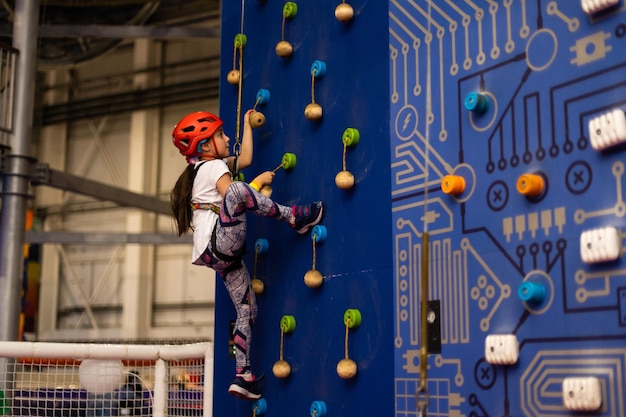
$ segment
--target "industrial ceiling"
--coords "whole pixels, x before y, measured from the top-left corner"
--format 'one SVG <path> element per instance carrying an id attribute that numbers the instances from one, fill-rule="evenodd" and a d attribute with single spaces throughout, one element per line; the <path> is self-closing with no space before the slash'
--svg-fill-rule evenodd
<path id="1" fill-rule="evenodd" d="M 68 70 L 68 76 L 72 81 L 71 91 L 87 87 L 79 84 L 85 81 L 74 76 L 73 69 L 82 63 L 90 61 L 127 44 L 129 40 L 140 38 L 163 39 L 220 39 L 220 0 L 189 0 L 182 2 L 178 0 L 147 1 L 143 0 L 41 0 L 38 13 L 37 68 L 40 73 L 50 70 Z M 80 98 L 71 93 L 67 101 L 49 105 L 41 100 L 36 100 L 37 123 L 43 126 L 56 123 L 91 119 L 117 113 L 124 113 L 134 109 L 144 109 L 175 104 L 184 101 L 217 98 L 219 82 L 215 72 L 219 65 L 219 50 L 211 56 L 198 57 L 192 62 L 170 63 L 174 71 L 184 71 L 185 65 L 202 75 L 183 82 L 173 83 L 167 82 L 154 88 L 138 91 L 133 88 L 102 93 L 99 97 Z M 13 22 L 16 15 L 27 0 L 0 0 L 0 43 L 11 47 L 14 33 Z M 204 65 L 199 72 L 197 65 Z M 133 77 L 131 72 L 125 77 Z M 42 92 L 47 86 L 37 91 Z"/>
<path id="2" fill-rule="evenodd" d="M 93 59 L 117 47 L 127 38 L 148 37 L 155 38 L 207 36 L 219 36 L 220 0 L 189 0 L 185 1 L 173 0 L 154 1 L 136 0 L 40 0 L 39 18 L 38 65 L 40 69 L 68 67 Z M 0 0 L 0 41 L 11 46 L 15 8 L 15 0 Z"/>

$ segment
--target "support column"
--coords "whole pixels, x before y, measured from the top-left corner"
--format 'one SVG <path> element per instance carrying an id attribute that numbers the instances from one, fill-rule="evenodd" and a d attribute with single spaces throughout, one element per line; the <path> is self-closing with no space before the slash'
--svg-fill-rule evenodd
<path id="1" fill-rule="evenodd" d="M 153 245 L 127 245 L 126 251 L 123 280 L 123 336 L 134 338 L 146 337 L 151 324 L 151 314 L 153 287 L 155 249 Z M 129 145 L 128 187 L 130 191 L 150 195 L 156 195 L 158 155 L 160 139 L 158 110 L 132 112 Z M 134 68 L 138 70 L 159 64 L 159 49 L 148 38 L 135 41 L 134 56 Z M 137 210 L 127 215 L 127 233 L 152 233 L 156 231 L 156 223 L 155 214 Z M 154 83 L 154 78 L 146 74 L 136 75 L 134 82 L 135 88 L 146 88 Z"/>
<path id="2" fill-rule="evenodd" d="M 18 50 L 15 95 L 15 121 L 13 135 L 10 139 L 11 150 L 8 155 L 3 181 L 2 209 L 0 225 L 0 340 L 7 341 L 17 340 L 18 335 L 22 288 L 23 262 L 23 247 L 25 239 L 25 216 L 28 198 L 30 169 L 32 164 L 32 156 L 30 155 L 31 139 L 33 128 L 33 115 L 37 60 L 37 41 L 39 2 L 30 0 L 17 0 L 15 6 L 15 15 L 13 39 L 13 47 Z"/>

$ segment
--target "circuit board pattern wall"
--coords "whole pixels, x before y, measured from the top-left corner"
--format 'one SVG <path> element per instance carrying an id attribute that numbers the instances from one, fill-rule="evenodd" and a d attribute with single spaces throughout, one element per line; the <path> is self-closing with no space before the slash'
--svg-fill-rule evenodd
<path id="1" fill-rule="evenodd" d="M 569 388 L 565 380 L 586 388 L 590 378 L 598 389 L 591 416 L 625 416 L 626 316 L 626 272 L 622 246 L 625 224 L 624 146 L 603 147 L 601 136 L 621 123 L 626 105 L 625 10 L 622 2 L 590 16 L 582 8 L 588 1 L 463 0 L 392 0 L 389 4 L 389 34 L 391 161 L 395 296 L 395 395 L 397 416 L 417 415 L 415 394 L 420 382 L 420 289 L 423 230 L 429 231 L 429 301 L 433 304 L 428 319 L 435 346 L 440 342 L 440 351 L 428 354 L 428 416 L 566 416 L 582 412 L 581 405 L 570 405 L 582 393 Z M 491 345 L 487 338 L 495 336 L 519 356 L 500 361 L 489 356 L 498 353 L 501 342 Z M 620 143 L 615 135 L 607 142 Z"/>
<path id="2" fill-rule="evenodd" d="M 394 334 L 394 315 L 389 126 L 388 4 L 377 1 L 351 1 L 355 17 L 347 23 L 336 20 L 334 12 L 341 1 L 296 1 L 297 14 L 283 23 L 283 11 L 287 2 L 246 0 L 242 27 L 241 1 L 222 1 L 222 34 L 220 109 L 227 133 L 234 143 L 239 86 L 227 83 L 227 74 L 240 63 L 234 55 L 234 38 L 243 31 L 247 39 L 243 52 L 242 113 L 254 106 L 259 89 L 269 90 L 269 100 L 255 108 L 265 116 L 265 123 L 254 131 L 254 164 L 243 172 L 248 182 L 259 173 L 279 166 L 285 153 L 296 155 L 296 166 L 289 170 L 278 169 L 272 187 L 272 198 L 286 205 L 305 204 L 322 199 L 326 208 L 322 224 L 327 230 L 327 238 L 315 247 L 315 267 L 323 276 L 323 284 L 317 288 L 308 287 L 302 278 L 313 266 L 313 241 L 310 235 L 298 235 L 285 224 L 249 215 L 246 264 L 264 283 L 263 293 L 257 295 L 259 315 L 254 327 L 252 346 L 253 371 L 266 374 L 267 384 L 265 395 L 268 416 L 310 415 L 312 401 L 325 401 L 329 415 L 389 415 L 393 414 Z M 228 355 L 229 322 L 234 319 L 234 308 L 218 279 L 216 296 L 215 373 L 214 416 L 251 416 L 253 403 L 232 398 L 226 391 L 234 375 L 234 362 Z M 344 359 L 346 330 L 344 315 L 348 309 L 359 309 L 362 320 L 358 327 L 349 331 L 349 356 L 359 367 L 356 376 L 347 380 L 339 377 L 336 368 L 340 360 Z M 335 185 L 335 175 L 343 169 L 343 134 L 350 127 L 361 133 L 358 143 L 346 150 L 345 163 L 355 178 L 354 188 L 341 189 Z M 271 369 L 280 356 L 281 322 L 285 315 L 293 316 L 297 325 L 294 331 L 284 336 L 283 353 L 292 370 L 287 378 L 275 378 Z M 305 107 L 312 102 L 312 67 L 317 60 L 325 63 L 325 73 L 314 80 L 314 101 L 322 107 L 323 117 L 315 122 L 304 116 Z M 283 39 L 290 43 L 294 49 L 290 57 L 279 57 L 274 48 Z M 269 249 L 255 258 L 257 239 L 266 239 Z"/>

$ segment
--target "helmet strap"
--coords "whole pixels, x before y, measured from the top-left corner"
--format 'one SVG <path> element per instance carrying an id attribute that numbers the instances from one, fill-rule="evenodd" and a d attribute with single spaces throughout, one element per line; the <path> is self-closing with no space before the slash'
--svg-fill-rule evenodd
<path id="1" fill-rule="evenodd" d="M 207 155 L 203 152 L 200 153 L 200 159 L 211 160 L 220 158 L 219 157 L 219 156 L 216 143 L 214 136 L 211 136 L 210 139 L 214 151 L 214 155 Z M 206 143 L 206 140 L 201 143 L 199 147 L 199 151 L 202 151 L 202 148 L 201 148 L 204 143 Z"/>
<path id="2" fill-rule="evenodd" d="M 211 137 L 211 143 L 212 143 L 215 154 L 216 159 L 219 155 L 218 152 L 214 136 L 216 136 L 214 135 L 212 136 Z"/>

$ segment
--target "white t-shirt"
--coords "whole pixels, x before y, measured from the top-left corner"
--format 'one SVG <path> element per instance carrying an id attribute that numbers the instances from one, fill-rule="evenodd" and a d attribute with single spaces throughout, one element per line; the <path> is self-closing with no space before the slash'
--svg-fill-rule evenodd
<path id="1" fill-rule="evenodd" d="M 223 199 L 218 190 L 216 184 L 219 179 L 225 174 L 230 174 L 228 166 L 225 160 L 217 159 L 219 160 L 199 161 L 195 163 L 195 167 L 202 164 L 197 170 L 196 176 L 193 184 L 192 191 L 191 203 L 211 203 L 220 207 Z M 209 244 L 211 237 L 218 215 L 211 210 L 201 209 L 193 210 L 193 224 L 194 228 L 193 239 L 194 243 L 192 257 L 192 263 L 203 265 L 198 260 Z"/>

